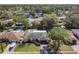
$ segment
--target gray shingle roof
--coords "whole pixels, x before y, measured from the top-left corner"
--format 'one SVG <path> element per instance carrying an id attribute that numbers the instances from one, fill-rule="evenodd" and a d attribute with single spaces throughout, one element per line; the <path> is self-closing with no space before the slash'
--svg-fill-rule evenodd
<path id="1" fill-rule="evenodd" d="M 47 32 L 46 31 L 38 30 L 34 30 L 29 32 L 27 31 L 24 37 L 24 39 L 27 39 L 27 36 L 30 40 L 30 38 L 34 39 L 43 40 L 47 40 Z"/>

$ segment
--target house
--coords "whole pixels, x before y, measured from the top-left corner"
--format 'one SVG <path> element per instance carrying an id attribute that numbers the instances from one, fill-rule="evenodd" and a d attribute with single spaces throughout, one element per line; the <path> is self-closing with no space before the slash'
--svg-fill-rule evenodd
<path id="1" fill-rule="evenodd" d="M 33 41 L 37 41 L 43 43 L 41 42 L 46 43 L 47 43 L 48 38 L 47 33 L 45 30 L 41 30 L 29 29 L 31 30 L 27 30 L 24 36 L 24 41 L 30 41 L 28 40 Z"/>
<path id="2" fill-rule="evenodd" d="M 73 33 L 76 37 L 79 37 L 79 29 L 71 29 Z"/>
<path id="3" fill-rule="evenodd" d="M 67 14 L 71 12 L 67 10 L 63 12 L 65 13 L 63 14 Z"/>
<path id="4" fill-rule="evenodd" d="M 17 23 L 12 26 L 14 30 L 23 30 L 24 26 L 21 22 L 15 22 Z"/>
<path id="5" fill-rule="evenodd" d="M 59 16 L 58 19 L 65 19 L 66 17 L 64 14 L 63 16 Z"/>
<path id="6" fill-rule="evenodd" d="M 42 10 L 30 10 L 32 11 L 28 11 L 27 14 L 29 18 L 38 18 L 43 16 L 43 14 Z"/>
<path id="7" fill-rule="evenodd" d="M 12 31 L 8 32 L 4 31 L 5 32 L 0 32 L 0 41 L 1 39 L 5 40 L 9 40 L 10 43 L 12 41 L 16 42 L 23 41 L 23 37 L 24 33 L 23 31 Z"/>
<path id="8" fill-rule="evenodd" d="M 43 15 L 43 11 L 41 10 L 35 10 L 35 11 L 39 17 L 42 17 Z"/>
<path id="9" fill-rule="evenodd" d="M 56 13 L 58 17 L 58 19 L 65 19 L 66 17 L 63 13 L 62 11 L 58 10 L 58 12 Z"/>
<path id="10" fill-rule="evenodd" d="M 23 12 L 23 15 L 29 17 L 29 13 L 25 12 L 24 14 Z"/>
<path id="11" fill-rule="evenodd" d="M 33 19 L 35 18 L 28 18 L 29 20 L 29 22 L 37 21 L 41 21 L 43 18 L 44 17 L 41 17 L 37 18 Z"/>

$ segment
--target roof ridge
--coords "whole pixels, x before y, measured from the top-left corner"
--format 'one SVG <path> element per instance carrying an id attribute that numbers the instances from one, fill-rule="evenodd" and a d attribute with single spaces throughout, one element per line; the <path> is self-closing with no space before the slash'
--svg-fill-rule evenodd
<path id="1" fill-rule="evenodd" d="M 11 36 L 13 34 L 17 39 L 19 38 L 15 35 L 15 33 L 14 32 L 10 32 Z"/>

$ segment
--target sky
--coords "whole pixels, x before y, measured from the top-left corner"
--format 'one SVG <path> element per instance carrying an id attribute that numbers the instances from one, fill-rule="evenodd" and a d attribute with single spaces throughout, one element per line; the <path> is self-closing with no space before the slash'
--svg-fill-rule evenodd
<path id="1" fill-rule="evenodd" d="M 79 4 L 79 0 L 0 0 L 0 4 Z"/>

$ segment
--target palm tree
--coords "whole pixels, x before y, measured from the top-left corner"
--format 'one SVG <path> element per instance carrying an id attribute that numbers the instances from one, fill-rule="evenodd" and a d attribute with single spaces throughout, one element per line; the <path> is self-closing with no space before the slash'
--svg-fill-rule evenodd
<path id="1" fill-rule="evenodd" d="M 69 39 L 68 36 L 69 36 L 67 32 L 68 31 L 59 27 L 54 27 L 53 29 L 48 32 L 48 35 L 52 42 L 50 43 L 49 41 L 49 46 L 50 44 L 49 48 L 51 45 L 51 49 L 50 52 L 53 48 L 53 52 L 56 53 L 58 52 L 59 48 L 63 42 L 63 44 L 69 44 L 71 43 L 68 43 L 72 41 L 68 40 Z M 67 38 L 67 39 L 66 40 L 66 38 Z"/>

